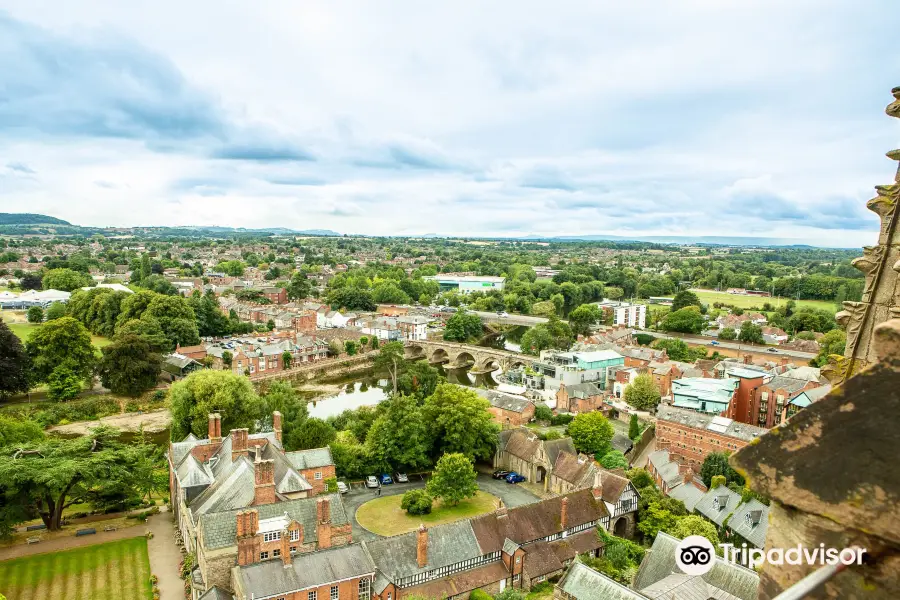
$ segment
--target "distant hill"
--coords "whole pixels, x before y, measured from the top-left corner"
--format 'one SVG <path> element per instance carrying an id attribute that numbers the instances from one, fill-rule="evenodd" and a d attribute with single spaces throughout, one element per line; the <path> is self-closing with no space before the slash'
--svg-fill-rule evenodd
<path id="1" fill-rule="evenodd" d="M 71 226 L 71 223 L 57 218 L 39 214 L 27 213 L 0 213 L 0 225 L 66 225 Z"/>

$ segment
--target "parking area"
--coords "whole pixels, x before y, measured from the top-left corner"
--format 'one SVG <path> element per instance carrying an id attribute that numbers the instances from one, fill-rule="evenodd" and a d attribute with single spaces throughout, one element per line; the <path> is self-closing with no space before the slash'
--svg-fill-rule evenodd
<path id="1" fill-rule="evenodd" d="M 494 480 L 488 475 L 479 473 L 477 481 L 479 488 L 502 499 L 506 506 L 514 507 L 537 502 L 539 498 L 520 485 L 509 484 L 504 481 Z M 353 485 L 348 493 L 343 496 L 344 505 L 352 524 L 352 533 L 354 541 L 376 539 L 378 536 L 360 527 L 356 520 L 356 510 L 363 504 L 377 497 L 378 490 L 365 488 L 361 485 Z M 395 483 L 381 487 L 381 495 L 386 496 L 402 494 L 408 490 L 425 487 L 427 481 L 417 476 L 410 476 L 410 483 Z"/>

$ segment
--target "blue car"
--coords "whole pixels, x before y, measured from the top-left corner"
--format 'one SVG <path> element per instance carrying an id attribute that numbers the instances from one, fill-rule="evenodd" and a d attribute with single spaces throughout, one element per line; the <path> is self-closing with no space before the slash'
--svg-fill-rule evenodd
<path id="1" fill-rule="evenodd" d="M 515 472 L 511 472 L 505 477 L 506 483 L 514 484 L 526 481 L 526 478 L 522 475 Z"/>
<path id="2" fill-rule="evenodd" d="M 393 484 L 393 480 L 389 474 L 382 474 L 380 477 L 380 482 L 382 485 L 386 485 Z"/>

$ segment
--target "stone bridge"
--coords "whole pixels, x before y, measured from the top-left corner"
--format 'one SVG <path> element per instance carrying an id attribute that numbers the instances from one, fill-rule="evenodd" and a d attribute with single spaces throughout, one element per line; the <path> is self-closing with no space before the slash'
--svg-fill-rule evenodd
<path id="1" fill-rule="evenodd" d="M 518 366 L 529 366 L 530 358 L 524 355 L 513 352 L 484 347 L 441 341 L 407 341 L 405 345 L 405 358 L 410 359 L 426 358 L 430 363 L 445 363 L 454 368 L 471 366 L 473 371 L 480 372 L 490 372 L 499 368 L 505 372 Z"/>

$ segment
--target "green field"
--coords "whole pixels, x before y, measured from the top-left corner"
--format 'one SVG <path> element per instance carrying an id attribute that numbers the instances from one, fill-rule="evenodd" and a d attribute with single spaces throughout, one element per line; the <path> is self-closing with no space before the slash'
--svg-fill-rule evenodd
<path id="1" fill-rule="evenodd" d="M 475 497 L 461 502 L 455 507 L 443 507 L 440 501 L 435 501 L 432 513 L 425 515 L 410 516 L 401 508 L 402 494 L 393 495 L 374 499 L 360 506 L 356 514 L 357 521 L 365 528 L 374 533 L 385 536 L 392 536 L 415 530 L 421 524 L 432 526 L 477 516 L 494 510 L 498 503 L 498 498 L 483 491 L 478 491 Z"/>
<path id="2" fill-rule="evenodd" d="M 761 308 L 764 303 L 768 302 L 777 308 L 785 303 L 790 299 L 782 298 L 749 296 L 732 294 L 725 292 L 718 292 L 710 290 L 692 289 L 691 291 L 695 293 L 703 303 L 711 305 L 716 302 L 733 305 L 744 309 L 756 306 Z M 806 306 L 827 311 L 833 314 L 836 312 L 836 305 L 832 302 L 815 300 L 794 300 L 798 307 Z"/>
<path id="3" fill-rule="evenodd" d="M 24 322 L 10 322 L 12 320 L 0 314 L 0 320 L 4 320 L 7 324 L 12 332 L 24 342 L 25 342 L 33 330 L 41 325 Z M 104 337 L 91 335 L 92 342 L 95 347 L 100 348 L 104 347 L 112 343 L 109 339 Z"/>
<path id="4" fill-rule="evenodd" d="M 146 600 L 152 598 L 152 587 L 149 580 L 151 574 L 146 540 L 143 536 L 129 539 L 59 552 L 38 555 L 0 562 L 0 592 L 10 600 Z"/>

